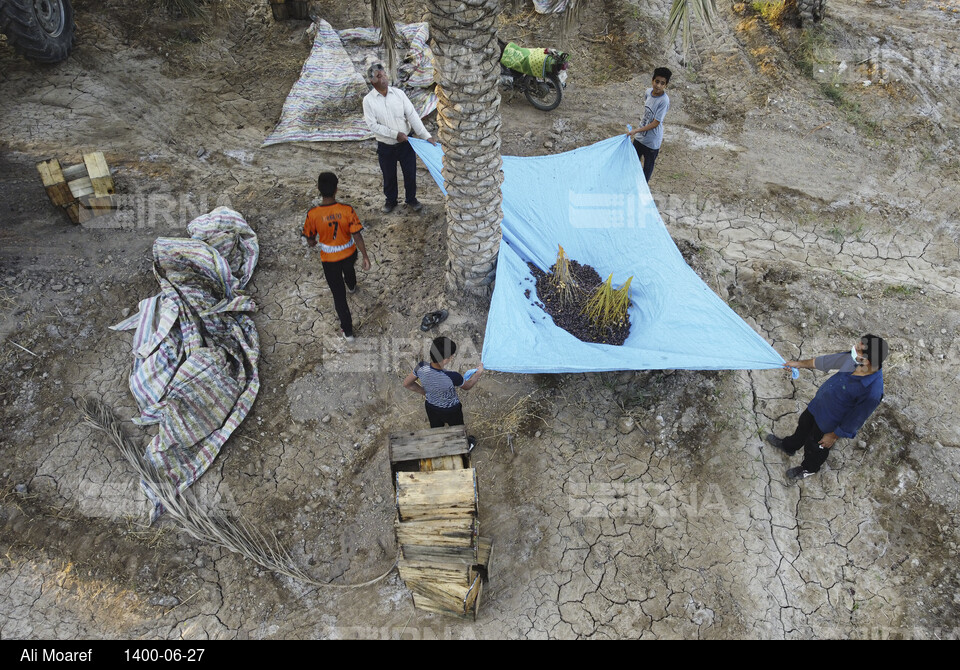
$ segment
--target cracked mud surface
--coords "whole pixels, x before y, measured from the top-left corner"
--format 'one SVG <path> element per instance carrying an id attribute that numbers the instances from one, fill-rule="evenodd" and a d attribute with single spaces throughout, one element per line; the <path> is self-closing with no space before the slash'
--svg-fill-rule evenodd
<path id="1" fill-rule="evenodd" d="M 788 360 L 841 350 L 866 331 L 891 341 L 884 401 L 854 440 L 841 440 L 818 476 L 789 485 L 784 455 L 762 448 L 762 434 L 788 432 L 824 377 L 807 371 L 795 382 L 781 372 L 661 372 L 526 376 L 491 373 L 464 397 L 466 420 L 477 437 L 483 532 L 496 540 L 492 574 L 476 624 L 419 613 L 396 575 L 364 589 L 317 589 L 265 572 L 234 554 L 195 541 L 164 522 L 144 528 L 143 502 L 132 473 L 113 446 L 81 424 L 69 398 L 98 395 L 126 420 L 136 411 L 125 382 L 130 368 L 129 335 L 106 330 L 156 291 L 149 250 L 156 236 L 182 234 L 189 219 L 221 202 L 240 211 L 260 235 L 261 259 L 249 289 L 258 303 L 262 389 L 251 414 L 194 489 L 203 501 L 273 530 L 311 576 L 341 584 L 366 581 L 388 569 L 396 553 L 386 434 L 426 425 L 421 402 L 399 383 L 420 356 L 420 317 L 441 305 L 445 246 L 441 196 L 423 169 L 418 180 L 426 214 L 380 214 L 379 175 L 371 142 L 260 148 L 308 51 L 301 23 L 273 24 L 264 8 L 238 10 L 235 3 L 193 43 L 175 20 L 143 37 L 132 11 L 114 3 L 76 2 L 81 41 L 73 59 L 58 67 L 37 69 L 0 48 L 4 150 L 0 156 L 0 603 L 0 638 L 626 637 L 655 638 L 959 637 L 960 573 L 957 563 L 960 437 L 957 419 L 960 299 L 957 17 L 925 2 L 864 5 L 832 0 L 828 27 L 854 47 L 886 40 L 891 83 L 846 91 L 878 125 L 871 132 L 789 64 L 788 51 L 769 34 L 729 13 L 687 69 L 670 59 L 672 109 L 651 189 L 669 230 L 692 268 Z M 663 14 L 655 1 L 638 12 L 609 4 L 588 14 L 577 42 L 569 90 L 555 113 L 538 114 L 519 97 L 504 98 L 504 154 L 529 155 L 566 150 L 616 134 L 637 120 L 636 101 L 661 42 L 642 16 Z M 350 301 L 360 338 L 350 346 L 338 340 L 335 313 L 316 257 L 293 234 L 315 194 L 315 175 L 325 168 L 339 172 L 342 200 L 357 207 L 375 263 Z M 73 227 L 48 202 L 33 164 L 54 155 L 71 164 L 90 148 L 103 150 L 134 217 L 120 230 Z M 461 344 L 457 368 L 475 367 L 486 317 L 482 312 L 453 311 L 441 329 Z M 549 24 L 514 16 L 501 29 L 524 42 L 549 44 Z M 338 28 L 365 24 L 365 10 L 316 1 L 315 8 Z M 606 25 L 635 35 L 612 74 L 598 66 L 619 44 L 602 36 Z M 127 424 L 127 435 L 145 445 L 152 433 Z M 406 3 L 405 19 L 419 18 L 417 6 Z M 772 75 L 759 55 L 780 65 Z"/>

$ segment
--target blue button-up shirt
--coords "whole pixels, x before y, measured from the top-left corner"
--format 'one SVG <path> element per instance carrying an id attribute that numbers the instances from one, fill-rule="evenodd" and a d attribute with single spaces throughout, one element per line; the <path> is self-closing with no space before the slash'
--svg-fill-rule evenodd
<path id="1" fill-rule="evenodd" d="M 840 370 L 820 387 L 815 397 L 808 407 L 818 426 L 825 433 L 834 432 L 838 437 L 853 438 L 883 398 L 883 375 L 881 369 L 867 376 L 856 376 L 852 374 L 856 366 L 849 352 L 843 352 L 838 354 L 822 356 L 815 359 L 815 367 L 821 371 Z"/>

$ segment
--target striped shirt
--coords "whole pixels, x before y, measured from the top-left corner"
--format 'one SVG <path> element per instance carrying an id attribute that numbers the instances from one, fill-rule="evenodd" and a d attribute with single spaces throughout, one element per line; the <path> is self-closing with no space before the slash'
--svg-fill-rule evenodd
<path id="1" fill-rule="evenodd" d="M 460 404 L 457 394 L 456 388 L 463 385 L 465 379 L 458 373 L 447 370 L 436 370 L 428 362 L 420 361 L 414 369 L 414 373 L 420 381 L 426 393 L 426 402 L 439 409 L 451 409 Z"/>
<path id="2" fill-rule="evenodd" d="M 353 254 L 355 245 L 352 235 L 361 231 L 363 227 L 352 206 L 338 203 L 327 205 L 321 205 L 311 208 L 307 215 L 303 231 L 304 236 L 308 238 L 316 236 L 319 244 L 322 262 L 333 262 L 345 259 Z"/>

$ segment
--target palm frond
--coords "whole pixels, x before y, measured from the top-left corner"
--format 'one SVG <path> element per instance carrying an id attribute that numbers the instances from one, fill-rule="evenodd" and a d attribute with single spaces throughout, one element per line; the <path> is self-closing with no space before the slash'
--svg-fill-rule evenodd
<path id="1" fill-rule="evenodd" d="M 667 33 L 671 42 L 675 40 L 678 33 L 682 30 L 682 40 L 683 50 L 686 51 L 690 42 L 691 31 L 690 20 L 691 14 L 695 14 L 701 24 L 706 25 L 708 29 L 712 29 L 712 19 L 717 10 L 715 0 L 673 0 L 668 19 Z"/>
<path id="2" fill-rule="evenodd" d="M 297 566 L 290 552 L 280 544 L 274 532 L 266 535 L 250 522 L 238 516 L 228 516 L 210 511 L 191 495 L 179 492 L 177 487 L 164 472 L 158 470 L 124 434 L 120 424 L 109 407 L 99 400 L 90 398 L 76 398 L 74 403 L 87 425 L 107 435 L 141 479 L 162 504 L 167 516 L 183 530 L 198 540 L 220 546 L 258 564 L 266 569 L 310 585 L 335 588 L 359 588 L 373 584 L 390 574 L 397 563 L 380 576 L 360 584 L 332 584 L 314 579 Z"/>
<path id="3" fill-rule="evenodd" d="M 386 66 L 392 82 L 397 82 L 398 54 L 398 48 L 399 36 L 396 29 L 396 22 L 389 7 L 388 0 L 371 0 L 371 8 L 373 25 L 380 30 L 381 38 L 381 44 L 384 50 L 386 59 Z"/>

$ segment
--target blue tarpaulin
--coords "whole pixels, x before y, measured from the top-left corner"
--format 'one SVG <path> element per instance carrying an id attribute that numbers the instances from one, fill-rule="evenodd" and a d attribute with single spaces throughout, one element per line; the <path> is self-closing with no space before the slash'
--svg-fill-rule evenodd
<path id="1" fill-rule="evenodd" d="M 619 136 L 571 151 L 542 157 L 503 157 L 503 240 L 499 252 L 495 287 L 489 311 L 482 354 L 485 368 L 522 373 L 662 369 L 689 369 L 700 370 L 781 368 L 785 360 L 728 306 L 687 265 L 665 227 L 645 181 L 636 152 L 627 136 Z M 555 324 L 537 304 L 536 288 L 527 261 L 546 271 L 554 264 L 560 244 L 571 259 L 593 266 L 604 280 L 612 272 L 614 288 L 631 278 L 631 331 L 623 346 L 584 343 Z M 412 145 L 443 191 L 440 147 L 412 138 Z"/>

